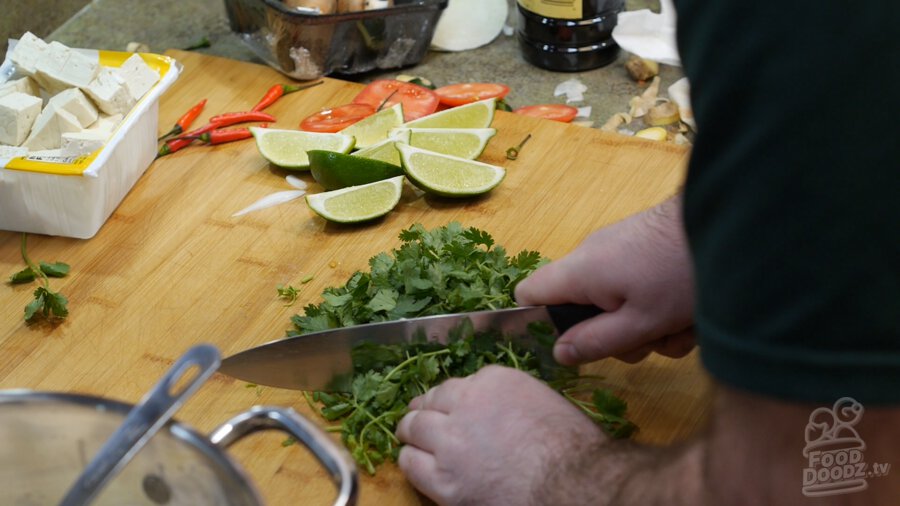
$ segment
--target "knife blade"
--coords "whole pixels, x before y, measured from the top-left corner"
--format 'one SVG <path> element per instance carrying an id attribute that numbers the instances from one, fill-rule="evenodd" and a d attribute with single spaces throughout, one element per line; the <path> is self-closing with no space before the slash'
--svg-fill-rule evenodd
<path id="1" fill-rule="evenodd" d="M 545 379 L 552 379 L 572 370 L 556 363 L 552 355 L 552 348 L 556 338 L 576 323 L 600 314 L 602 310 L 592 306 L 564 304 L 551 306 L 523 306 L 505 309 L 439 315 L 372 323 L 315 332 L 273 341 L 238 353 L 223 360 L 218 372 L 255 384 L 300 390 L 349 391 L 354 371 L 354 350 L 364 352 L 367 343 L 379 345 L 401 345 L 411 343 L 434 342 L 445 344 L 456 329 L 469 324 L 475 332 L 495 331 L 505 338 L 534 353 L 538 360 L 541 376 Z M 544 321 L 545 330 L 539 339 L 528 327 Z"/>

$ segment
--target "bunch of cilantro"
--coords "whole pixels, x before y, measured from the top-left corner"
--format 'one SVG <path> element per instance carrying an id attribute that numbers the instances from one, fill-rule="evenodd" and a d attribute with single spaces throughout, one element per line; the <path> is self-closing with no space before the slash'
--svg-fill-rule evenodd
<path id="1" fill-rule="evenodd" d="M 287 333 L 293 335 L 366 323 L 422 316 L 514 307 L 513 288 L 544 261 L 536 251 L 523 251 L 514 257 L 507 256 L 505 249 L 495 245 L 489 233 L 473 228 L 464 229 L 459 223 L 454 222 L 427 232 L 419 223 L 400 233 L 401 246 L 390 254 L 380 253 L 369 260 L 370 272 L 357 272 L 341 287 L 326 288 L 322 294 L 324 302 L 306 306 L 303 314 L 291 318 L 296 330 Z"/>
<path id="2" fill-rule="evenodd" d="M 388 253 L 382 253 L 369 260 L 370 272 L 355 272 L 343 286 L 326 288 L 322 294 L 323 302 L 306 306 L 302 315 L 295 315 L 289 336 L 352 325 L 412 317 L 514 307 L 514 286 L 546 261 L 538 252 L 524 251 L 510 257 L 487 232 L 453 223 L 428 231 L 418 223 L 400 233 L 401 246 Z M 361 467 L 374 474 L 376 466 L 387 460 L 396 460 L 401 445 L 394 435 L 398 421 L 407 413 L 409 401 L 450 377 L 468 376 L 489 363 L 512 367 L 539 378 L 538 360 L 533 354 L 495 332 L 475 332 L 469 324 L 452 331 L 447 343 L 412 343 L 404 345 L 364 345 L 353 350 L 354 377 L 350 393 L 304 393 L 308 402 L 327 420 L 341 422 L 330 430 L 341 431 L 342 440 Z M 607 390 L 594 390 L 591 401 L 580 400 L 575 394 L 582 389 L 576 377 L 566 377 L 551 385 L 573 402 L 613 437 L 627 437 L 637 428 L 623 416 L 627 405 Z M 552 330 L 535 323 L 528 330 L 539 339 Z"/>

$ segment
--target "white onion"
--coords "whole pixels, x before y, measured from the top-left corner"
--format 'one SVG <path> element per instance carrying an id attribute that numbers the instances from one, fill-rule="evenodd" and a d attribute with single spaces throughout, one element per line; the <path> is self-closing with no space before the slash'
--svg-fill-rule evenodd
<path id="1" fill-rule="evenodd" d="M 300 190 L 304 190 L 307 189 L 307 183 L 298 177 L 293 175 L 287 175 L 286 178 L 286 182 L 293 187 Z"/>
<path id="2" fill-rule="evenodd" d="M 258 200 L 249 206 L 233 214 L 232 217 L 237 217 L 252 212 L 264 209 L 288 202 L 300 197 L 307 193 L 303 190 L 291 190 L 287 191 L 283 191 L 271 194 Z"/>

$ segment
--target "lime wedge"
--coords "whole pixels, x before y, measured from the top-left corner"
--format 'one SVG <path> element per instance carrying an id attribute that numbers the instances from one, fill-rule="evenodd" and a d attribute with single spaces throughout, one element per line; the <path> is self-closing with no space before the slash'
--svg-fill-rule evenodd
<path id="1" fill-rule="evenodd" d="M 493 119 L 497 99 L 491 98 L 438 112 L 407 122 L 401 126 L 411 128 L 484 128 L 489 127 Z"/>
<path id="2" fill-rule="evenodd" d="M 384 109 L 353 124 L 343 129 L 339 133 L 356 137 L 356 148 L 364 148 L 370 146 L 386 139 L 390 130 L 403 124 L 403 112 L 401 103 L 398 103 L 389 108 Z"/>
<path id="3" fill-rule="evenodd" d="M 351 186 L 361 185 L 403 175 L 403 171 L 400 166 L 382 161 L 336 152 L 320 150 L 309 150 L 308 154 L 310 162 L 310 168 L 313 178 L 327 190 L 334 190 Z"/>
<path id="4" fill-rule="evenodd" d="M 378 160 L 393 164 L 399 167 L 401 164 L 399 153 L 394 146 L 395 142 L 409 143 L 410 137 L 409 129 L 397 132 L 397 134 L 393 134 L 387 139 L 371 146 L 359 150 L 352 153 L 353 156 L 356 156 Z"/>
<path id="5" fill-rule="evenodd" d="M 431 151 L 467 159 L 475 159 L 481 155 L 490 139 L 496 134 L 496 129 L 490 128 L 401 128 L 392 130 L 390 134 L 409 132 L 410 136 L 408 143 L 412 146 Z"/>
<path id="6" fill-rule="evenodd" d="M 426 192 L 448 197 L 462 197 L 483 194 L 496 187 L 505 176 L 505 169 L 493 165 L 429 151 L 403 144 L 397 143 L 405 173 L 414 184 Z"/>
<path id="7" fill-rule="evenodd" d="M 385 215 L 393 209 L 399 201 L 402 191 L 403 175 L 385 180 L 306 196 L 307 205 L 315 212 L 327 220 L 342 223 L 354 223 L 370 220 Z"/>
<path id="8" fill-rule="evenodd" d="M 284 130 L 255 127 L 250 127 L 251 132 L 255 138 L 257 146 L 262 156 L 273 164 L 286 169 L 303 170 L 308 169 L 309 165 L 307 151 L 315 149 L 334 151 L 345 153 L 349 152 L 354 146 L 354 138 L 343 134 L 310 132 L 295 130 Z"/>

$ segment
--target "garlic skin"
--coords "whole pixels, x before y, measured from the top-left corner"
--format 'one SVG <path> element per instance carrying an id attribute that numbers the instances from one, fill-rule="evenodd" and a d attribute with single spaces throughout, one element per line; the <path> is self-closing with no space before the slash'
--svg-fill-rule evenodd
<path id="1" fill-rule="evenodd" d="M 692 130 L 696 132 L 697 128 L 690 101 L 690 87 L 688 79 L 686 77 L 677 81 L 667 88 L 668 95 L 678 106 L 681 121 L 688 125 Z"/>
<path id="2" fill-rule="evenodd" d="M 679 121 L 680 118 L 678 105 L 668 100 L 660 99 L 664 101 L 655 105 L 648 111 L 646 119 L 647 123 L 652 126 L 664 126 L 673 124 Z"/>
<path id="3" fill-rule="evenodd" d="M 629 114 L 634 118 L 638 118 L 644 116 L 656 103 L 659 91 L 660 83 L 660 77 L 656 76 L 646 90 L 643 92 L 641 96 L 635 96 L 629 101 L 630 109 Z"/>
<path id="4" fill-rule="evenodd" d="M 623 113 L 619 112 L 621 113 L 616 113 L 607 120 L 600 128 L 600 130 L 610 132 L 618 132 L 620 127 L 626 125 L 632 121 L 632 117 L 627 113 Z"/>

